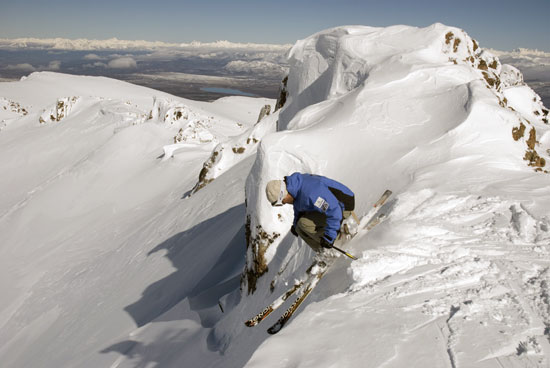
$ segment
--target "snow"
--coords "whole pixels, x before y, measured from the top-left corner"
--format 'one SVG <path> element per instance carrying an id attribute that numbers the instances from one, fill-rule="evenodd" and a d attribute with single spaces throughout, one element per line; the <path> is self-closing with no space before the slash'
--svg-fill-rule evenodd
<path id="1" fill-rule="evenodd" d="M 501 64 L 494 53 L 482 49 L 461 29 L 436 24 L 425 28 L 398 26 L 383 28 L 352 26 L 324 30 L 296 43 L 289 54 L 288 97 L 284 107 L 258 121 L 259 111 L 274 100 L 233 96 L 210 103 L 192 101 L 106 78 L 80 77 L 48 72 L 34 73 L 20 81 L 0 83 L 0 175 L 0 359 L 4 367 L 182 367 L 441 367 L 548 366 L 550 316 L 549 297 L 550 208 L 548 111 L 515 68 Z M 296 171 L 319 173 L 341 181 L 356 191 L 358 215 L 363 215 L 386 188 L 395 194 L 382 208 L 388 219 L 368 233 L 363 230 L 343 247 L 360 259 L 339 258 L 289 323 L 275 336 L 265 332 L 287 306 L 283 305 L 258 327 L 248 328 L 243 324 L 294 283 L 311 263 L 312 251 L 288 232 L 293 218 L 291 206 L 272 208 L 265 199 L 264 183 Z"/>

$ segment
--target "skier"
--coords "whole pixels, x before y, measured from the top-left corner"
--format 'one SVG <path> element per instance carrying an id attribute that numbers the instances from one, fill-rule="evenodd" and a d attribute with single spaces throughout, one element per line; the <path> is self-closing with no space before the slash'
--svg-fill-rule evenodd
<path id="1" fill-rule="evenodd" d="M 346 186 L 336 181 L 320 175 L 304 174 L 296 172 L 282 180 L 270 180 L 266 186 L 266 195 L 272 206 L 281 206 L 285 204 L 292 204 L 294 209 L 294 220 L 291 230 L 292 234 L 301 237 L 315 252 L 321 252 L 323 248 L 332 248 L 340 233 L 342 221 L 351 217 L 355 202 L 354 193 Z"/>
<path id="2" fill-rule="evenodd" d="M 333 245 L 340 232 L 344 232 L 352 237 L 359 230 L 350 231 L 349 226 L 355 222 L 356 226 L 359 222 L 353 212 L 355 199 L 352 191 L 344 185 L 332 179 L 317 175 L 295 173 L 281 180 L 271 180 L 266 186 L 266 195 L 272 206 L 281 206 L 285 204 L 292 204 L 294 208 L 294 221 L 291 230 L 295 236 L 299 236 L 318 253 L 324 248 L 332 248 L 343 253 L 350 258 L 358 259 Z M 282 305 L 292 294 L 297 293 L 296 299 L 277 321 L 267 330 L 269 334 L 274 334 L 280 331 L 316 286 L 333 262 L 330 258 L 316 257 L 311 266 L 307 269 L 305 277 L 297 281 L 285 292 L 252 318 L 244 322 L 247 327 L 256 326 Z M 377 212 L 393 192 L 387 189 L 373 206 L 373 210 L 368 215 L 365 230 L 370 230 L 385 218 L 385 214 Z"/>

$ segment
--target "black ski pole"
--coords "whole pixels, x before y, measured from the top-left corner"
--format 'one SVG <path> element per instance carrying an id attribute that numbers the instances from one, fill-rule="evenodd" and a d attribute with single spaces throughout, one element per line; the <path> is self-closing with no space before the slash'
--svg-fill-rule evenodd
<path id="1" fill-rule="evenodd" d="M 357 260 L 358 258 L 350 254 L 342 249 L 339 248 L 333 245 L 332 247 L 336 250 L 340 252 L 350 258 L 354 260 Z"/>

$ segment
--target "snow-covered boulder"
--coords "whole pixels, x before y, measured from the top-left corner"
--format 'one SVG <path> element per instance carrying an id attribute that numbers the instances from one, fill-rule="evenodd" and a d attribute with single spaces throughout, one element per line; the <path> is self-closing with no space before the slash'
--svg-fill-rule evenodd
<path id="1" fill-rule="evenodd" d="M 212 126 L 212 118 L 203 115 L 195 111 L 181 102 L 168 100 L 163 98 L 155 98 L 153 102 L 153 106 L 149 114 L 149 120 L 157 120 L 172 128 L 177 127 L 179 128 L 174 138 L 174 144 L 181 143 L 193 143 L 197 144 L 208 143 L 217 141 L 217 139 L 210 129 Z"/>
<path id="2" fill-rule="evenodd" d="M 208 160 L 204 162 L 203 167 L 200 172 L 198 181 L 192 191 L 194 193 L 201 189 L 216 178 L 242 160 L 255 154 L 260 141 L 265 135 L 275 132 L 277 123 L 278 113 L 269 114 L 272 105 L 265 105 L 260 111 L 257 123 L 240 135 L 230 138 L 226 141 L 217 145 L 212 152 Z"/>
<path id="3" fill-rule="evenodd" d="M 14 113 L 19 115 L 20 116 L 24 116 L 28 114 L 28 109 L 23 106 L 19 103 L 15 101 L 10 100 L 3 97 L 0 97 L 0 113 L 3 112 Z"/>
<path id="4" fill-rule="evenodd" d="M 503 64 L 501 70 L 500 77 L 502 84 L 503 88 L 507 88 L 517 86 L 523 85 L 524 83 L 523 76 L 521 72 L 515 67 L 507 64 Z"/>

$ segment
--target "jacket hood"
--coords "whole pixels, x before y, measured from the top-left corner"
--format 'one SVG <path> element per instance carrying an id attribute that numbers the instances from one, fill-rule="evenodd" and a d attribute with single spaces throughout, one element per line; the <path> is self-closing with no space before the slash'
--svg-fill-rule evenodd
<path id="1" fill-rule="evenodd" d="M 297 173 L 287 176 L 286 175 L 285 179 L 287 190 L 293 198 L 297 198 L 298 195 L 302 187 L 302 176 Z"/>

